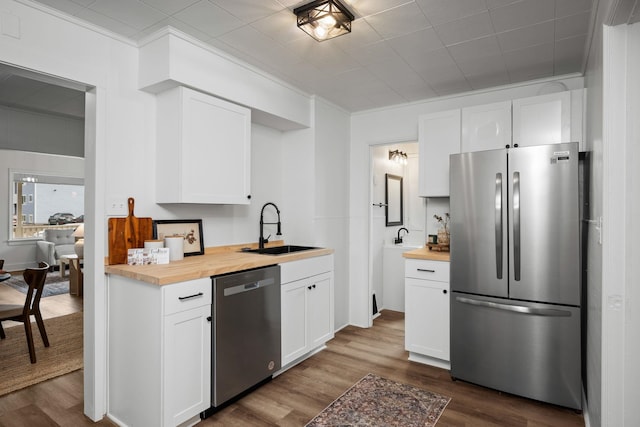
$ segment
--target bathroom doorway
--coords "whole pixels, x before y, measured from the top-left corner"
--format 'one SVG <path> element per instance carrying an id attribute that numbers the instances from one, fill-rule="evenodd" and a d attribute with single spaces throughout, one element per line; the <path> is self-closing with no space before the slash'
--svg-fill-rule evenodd
<path id="1" fill-rule="evenodd" d="M 425 199 L 418 196 L 419 147 L 417 142 L 409 141 L 370 146 L 370 200 L 369 213 L 370 217 L 369 262 L 369 288 L 371 325 L 373 320 L 385 306 L 383 272 L 385 246 L 393 246 L 400 228 L 406 228 L 400 232 L 404 244 L 418 247 L 424 244 L 425 216 Z M 389 199 L 385 192 L 388 175 L 397 178 L 402 178 L 402 192 L 401 221 L 390 221 L 388 215 L 390 207 L 386 203 Z"/>

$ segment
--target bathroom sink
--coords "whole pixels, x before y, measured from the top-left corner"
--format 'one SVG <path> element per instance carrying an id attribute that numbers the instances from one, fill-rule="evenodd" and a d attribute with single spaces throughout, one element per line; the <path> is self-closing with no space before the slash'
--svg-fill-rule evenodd
<path id="1" fill-rule="evenodd" d="M 289 245 L 280 246 L 268 247 L 261 249 L 242 249 L 243 252 L 254 253 L 269 255 L 277 255 L 286 254 L 303 251 L 318 249 L 320 248 L 315 247 L 305 246 Z"/>

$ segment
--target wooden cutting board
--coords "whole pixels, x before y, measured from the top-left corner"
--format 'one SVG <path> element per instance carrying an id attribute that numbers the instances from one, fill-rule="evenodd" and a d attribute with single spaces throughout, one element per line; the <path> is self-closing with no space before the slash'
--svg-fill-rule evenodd
<path id="1" fill-rule="evenodd" d="M 138 218 L 134 216 L 134 199 L 130 197 L 128 200 L 128 216 L 125 218 L 109 218 L 108 227 L 109 252 L 108 261 L 108 265 L 119 264 L 127 264 L 127 249 L 136 248 L 144 248 L 144 240 L 152 240 L 153 226 L 152 218 Z"/>

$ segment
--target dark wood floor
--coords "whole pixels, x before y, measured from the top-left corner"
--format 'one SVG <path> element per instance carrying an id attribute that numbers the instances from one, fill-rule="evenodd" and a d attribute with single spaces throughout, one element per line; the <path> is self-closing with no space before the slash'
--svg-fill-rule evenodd
<path id="1" fill-rule="evenodd" d="M 199 426 L 302 426 L 366 374 L 371 373 L 452 397 L 437 426 L 584 426 L 583 417 L 571 410 L 516 397 L 458 381 L 452 383 L 448 371 L 408 361 L 404 346 L 404 318 L 402 313 L 383 311 L 382 316 L 376 319 L 373 328 L 363 329 L 350 326 L 338 332 L 325 350 L 284 373 L 262 387 L 202 422 Z M 79 371 L 0 398 L 0 426 L 81 426 L 92 424 L 82 414 L 82 375 Z M 106 420 L 97 425 L 112 425 Z"/>

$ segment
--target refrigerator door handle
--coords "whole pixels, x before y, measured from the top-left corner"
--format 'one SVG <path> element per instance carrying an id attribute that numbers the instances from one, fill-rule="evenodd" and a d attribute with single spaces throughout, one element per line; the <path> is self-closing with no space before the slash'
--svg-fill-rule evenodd
<path id="1" fill-rule="evenodd" d="M 566 310 L 539 308 L 506 304 L 502 304 L 494 302 L 467 298 L 458 296 L 455 301 L 466 304 L 502 310 L 526 314 L 551 317 L 571 317 L 571 312 Z"/>
<path id="2" fill-rule="evenodd" d="M 496 261 L 496 271 L 497 279 L 502 279 L 503 273 L 503 231 L 502 198 L 502 174 L 497 172 L 495 182 L 495 239 Z"/>
<path id="3" fill-rule="evenodd" d="M 521 235 L 520 206 L 520 172 L 513 172 L 513 224 L 514 270 L 514 277 L 516 281 L 520 281 L 521 273 Z"/>

